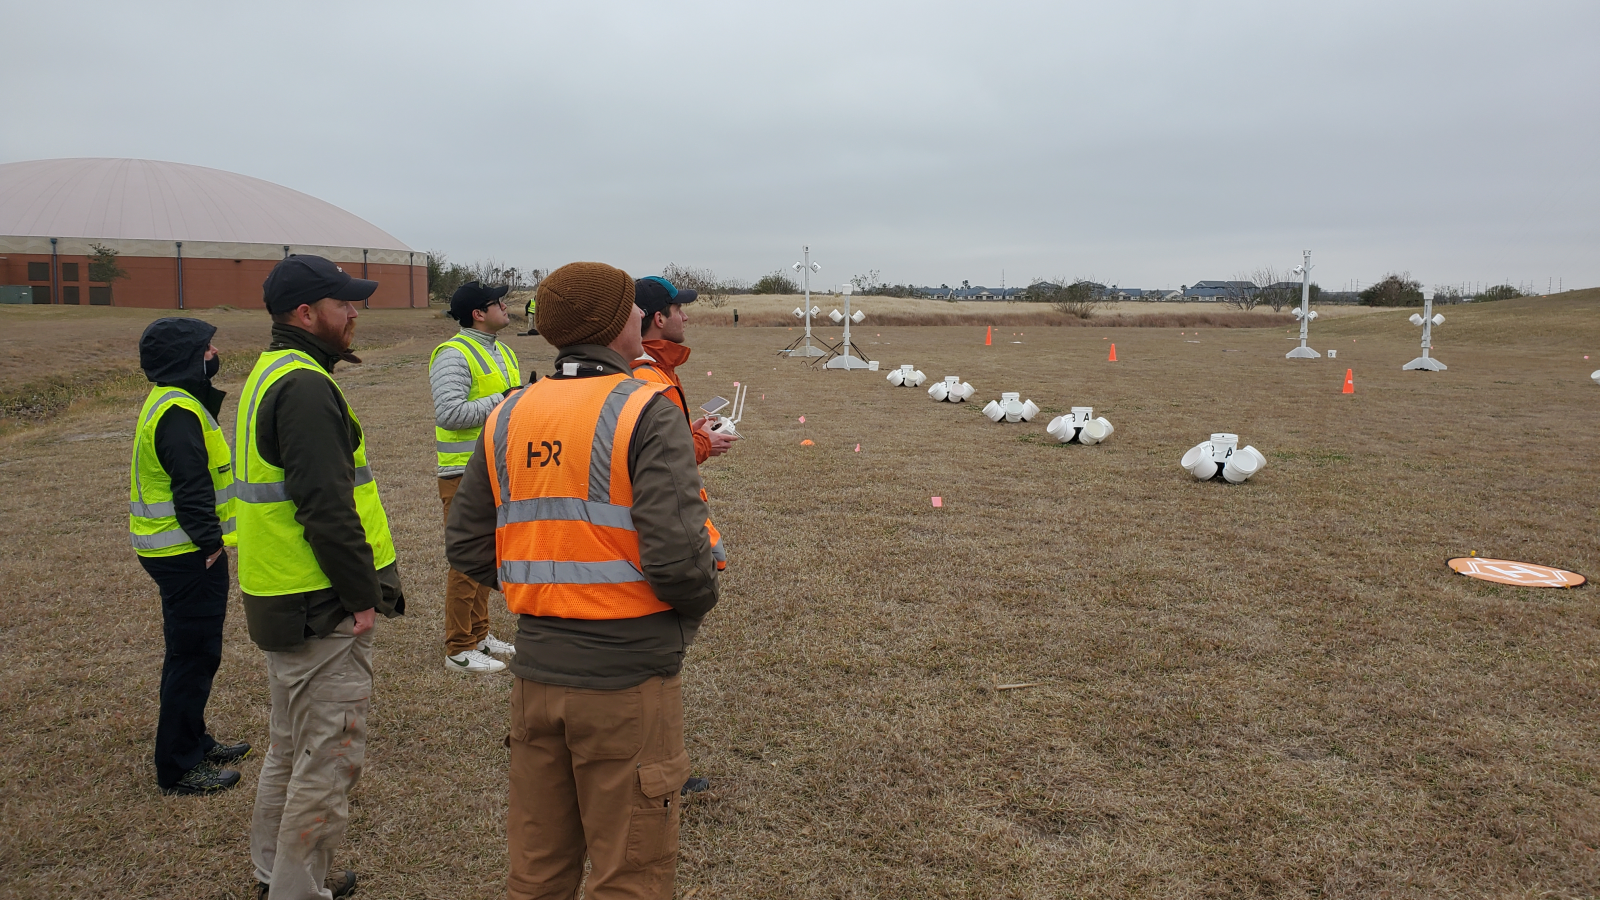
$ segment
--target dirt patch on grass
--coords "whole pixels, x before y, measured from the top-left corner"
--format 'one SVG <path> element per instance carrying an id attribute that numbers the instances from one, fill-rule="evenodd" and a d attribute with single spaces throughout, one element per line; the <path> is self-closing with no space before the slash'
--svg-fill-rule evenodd
<path id="1" fill-rule="evenodd" d="M 687 734 L 695 772 L 714 784 L 686 810 L 679 892 L 704 898 L 1590 896 L 1600 890 L 1600 620 L 1593 588 L 1540 592 L 1488 585 L 1448 573 L 1442 559 L 1472 550 L 1600 574 L 1592 449 L 1600 438 L 1600 390 L 1587 380 L 1600 331 L 1586 299 L 1451 309 L 1436 338 L 1447 373 L 1401 372 L 1419 337 L 1400 312 L 1315 322 L 1313 344 L 1338 360 L 1286 361 L 1287 330 L 1039 329 L 986 346 L 972 328 L 876 328 L 856 338 L 875 358 L 973 382 L 975 403 L 942 405 L 873 374 L 819 371 L 776 356 L 785 339 L 769 330 L 700 329 L 685 379 L 691 402 L 749 383 L 744 442 L 704 471 L 731 556 L 724 596 L 685 663 Z M 0 747 L 0 866 L 9 895 L 33 897 L 248 896 L 247 832 L 257 760 L 236 792 L 203 800 L 159 797 L 150 762 L 161 651 L 159 600 L 126 544 L 126 465 L 132 408 L 89 404 L 0 440 L 0 562 L 3 743 Z M 338 865 L 357 868 L 371 897 L 494 896 L 503 892 L 507 679 L 467 679 L 442 670 L 442 554 L 426 367 L 430 338 L 379 350 L 339 378 L 367 427 L 374 468 L 393 523 L 411 613 L 378 626 L 369 762 Z M 267 701 L 264 668 L 233 602 L 210 720 L 217 735 L 265 741 Z M 1242 486 L 1194 483 L 1176 465 L 1182 451 L 1215 430 L 1234 431 L 1269 456 L 1264 472 Z M 1106 444 L 1084 448 L 1041 441 L 1047 419 L 1086 404 L 1118 427 Z M 1014 389 L 1045 408 L 1036 423 L 996 426 L 977 412 L 983 401 Z M 1501 325 L 1506 315 L 1561 321 L 1558 344 Z M 554 353 L 538 338 L 511 338 L 530 368 L 548 373 Z M 490 610 L 496 634 L 512 628 L 498 596 Z M 1356 394 L 1340 394 L 1346 367 L 1355 369 Z"/>

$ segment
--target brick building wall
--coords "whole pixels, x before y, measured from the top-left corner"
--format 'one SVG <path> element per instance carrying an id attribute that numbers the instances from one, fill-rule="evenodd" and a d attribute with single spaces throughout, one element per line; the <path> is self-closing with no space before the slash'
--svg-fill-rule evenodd
<path id="1" fill-rule="evenodd" d="M 52 280 L 52 256 L 47 253 L 22 253 L 0 249 L 0 284 L 31 286 L 34 302 L 154 308 L 179 308 L 179 261 L 177 256 L 151 256 L 119 255 L 117 263 L 128 275 L 109 286 L 88 282 L 89 255 L 58 253 Z M 242 309 L 262 309 L 262 284 L 280 256 L 272 258 L 182 257 L 182 308 L 195 309 L 229 306 Z M 372 308 L 426 307 L 427 303 L 426 254 L 414 253 L 415 263 L 360 261 L 360 250 L 318 253 L 329 257 L 354 277 L 366 277 L 380 284 L 367 303 Z M 408 253 L 385 250 L 384 256 L 406 258 Z M 254 257 L 263 255 L 252 246 Z M 308 252 L 326 248 L 304 248 Z M 340 259 L 353 255 L 357 260 Z"/>

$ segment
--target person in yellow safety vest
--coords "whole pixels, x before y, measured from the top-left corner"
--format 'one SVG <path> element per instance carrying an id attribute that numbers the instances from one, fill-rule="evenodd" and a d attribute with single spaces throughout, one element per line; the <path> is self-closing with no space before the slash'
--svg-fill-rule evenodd
<path id="1" fill-rule="evenodd" d="M 232 454 L 216 419 L 226 394 L 210 385 L 221 364 L 211 340 L 217 328 L 196 318 L 161 318 L 147 326 L 139 342 L 141 368 L 153 385 L 136 420 L 129 484 L 129 532 L 140 563 L 156 583 L 161 596 L 165 653 L 161 677 L 154 759 L 158 787 L 166 794 L 205 794 L 230 788 L 240 781 L 240 772 L 224 767 L 250 753 L 249 743 L 220 744 L 207 730 L 205 711 L 221 658 L 229 581 L 229 562 L 223 547 L 234 543 Z"/>
<path id="2" fill-rule="evenodd" d="M 392 536 L 369 457 L 365 431 L 331 372 L 338 361 L 361 362 L 350 351 L 360 303 L 376 290 L 377 282 L 353 278 L 327 259 L 293 254 L 277 263 L 263 285 L 264 303 L 273 321 L 270 346 L 258 359 L 243 388 L 236 427 L 235 503 L 240 583 L 251 638 L 264 653 L 271 697 L 270 742 L 260 773 L 250 839 L 259 895 L 281 898 L 341 897 L 355 887 L 355 872 L 329 873 L 333 854 L 343 839 L 348 820 L 348 795 L 362 773 L 372 681 L 372 641 L 377 612 L 394 618 L 406 608 Z"/>
<path id="3" fill-rule="evenodd" d="M 528 331 L 519 334 L 522 336 L 538 336 L 539 332 L 536 326 L 537 290 L 529 292 L 524 311 L 528 326 Z"/>
<path id="4" fill-rule="evenodd" d="M 682 786 L 691 766 L 683 739 L 681 665 L 702 620 L 717 602 L 718 584 L 687 416 L 666 395 L 677 388 L 632 378 L 628 362 L 641 354 L 641 321 L 631 277 L 601 263 L 572 263 L 553 272 L 539 286 L 538 326 L 541 335 L 559 349 L 554 374 L 516 391 L 491 414 L 453 502 L 446 530 L 447 555 L 453 568 L 502 590 L 519 620 L 511 697 L 508 835 L 510 900 L 575 896 L 582 882 L 589 897 L 671 898 L 674 890 Z"/>
<path id="5" fill-rule="evenodd" d="M 505 302 L 506 286 L 485 286 L 473 280 L 459 287 L 451 298 L 450 315 L 462 325 L 458 333 L 435 348 L 430 359 L 429 375 L 434 407 L 438 485 L 445 518 L 467 462 L 480 437 L 484 420 L 506 395 L 523 384 L 519 361 L 511 347 L 495 336 L 510 324 Z M 515 645 L 495 638 L 489 629 L 488 606 L 489 588 L 452 569 L 447 572 L 444 602 L 446 669 L 461 674 L 490 674 L 504 671 L 507 665 L 494 657 L 511 658 Z"/>

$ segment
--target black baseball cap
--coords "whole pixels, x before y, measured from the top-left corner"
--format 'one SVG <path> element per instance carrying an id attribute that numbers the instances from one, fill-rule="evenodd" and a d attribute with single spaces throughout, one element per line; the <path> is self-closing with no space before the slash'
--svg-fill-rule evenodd
<path id="1" fill-rule="evenodd" d="M 290 311 L 303 304 L 311 304 L 325 298 L 351 302 L 365 300 L 376 290 L 379 282 L 352 277 L 331 261 L 315 255 L 293 254 L 277 263 L 263 284 L 264 302 L 269 313 L 275 314 Z"/>
<path id="2" fill-rule="evenodd" d="M 452 295 L 450 306 L 450 316 L 465 326 L 472 322 L 471 312 L 475 310 L 485 310 L 489 304 L 505 296 L 509 290 L 507 285 L 485 286 L 476 281 L 470 281 L 461 285 Z"/>
<path id="3" fill-rule="evenodd" d="M 651 276 L 635 281 L 635 304 L 643 311 L 645 320 L 649 321 L 655 313 L 664 311 L 672 305 L 681 305 L 693 302 L 697 299 L 697 291 L 690 289 L 679 289 L 666 279 L 659 276 Z"/>

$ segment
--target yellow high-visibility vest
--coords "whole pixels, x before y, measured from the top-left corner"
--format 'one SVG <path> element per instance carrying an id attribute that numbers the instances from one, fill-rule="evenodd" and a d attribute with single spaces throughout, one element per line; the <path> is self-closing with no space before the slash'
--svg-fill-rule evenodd
<path id="1" fill-rule="evenodd" d="M 208 459 L 207 463 L 215 493 L 216 507 L 225 545 L 235 545 L 235 524 L 232 501 L 232 455 L 219 425 L 197 398 L 180 388 L 156 386 L 151 389 L 141 410 L 136 430 L 130 471 L 129 500 L 129 529 L 133 547 L 140 556 L 164 557 L 197 551 L 198 547 L 179 524 L 175 514 L 171 475 L 162 467 L 155 450 L 155 433 L 162 416 L 174 407 L 191 411 L 201 423 Z"/>
<path id="2" fill-rule="evenodd" d="M 521 383 L 519 360 L 508 344 L 498 342 L 506 364 L 502 368 L 496 364 L 492 354 L 486 351 L 471 338 L 459 333 L 435 348 L 430 357 L 430 368 L 440 352 L 448 347 L 457 349 L 465 358 L 472 374 L 472 385 L 468 397 L 469 401 L 504 393 Z M 482 432 L 482 425 L 459 429 L 446 429 L 435 426 L 437 463 L 439 467 L 466 466 Z"/>
<path id="3" fill-rule="evenodd" d="M 328 379 L 344 396 L 329 373 L 300 351 L 288 350 L 262 353 L 244 386 L 236 428 L 237 465 L 234 483 L 239 582 L 242 592 L 258 596 L 276 596 L 326 588 L 332 585 L 318 563 L 295 515 L 297 508 L 287 495 L 283 469 L 267 462 L 257 450 L 257 419 L 260 403 L 273 384 L 292 371 L 313 371 Z M 352 455 L 355 472 L 354 501 L 365 536 L 373 554 L 375 567 L 381 569 L 396 561 L 391 531 L 367 459 L 364 431 Z M 346 400 L 347 413 L 359 429 L 360 423 Z"/>

